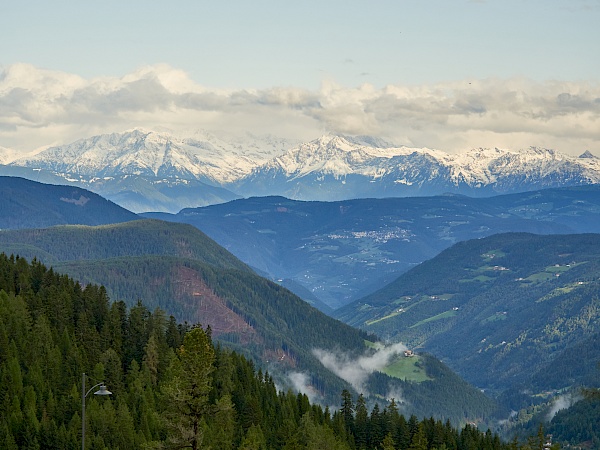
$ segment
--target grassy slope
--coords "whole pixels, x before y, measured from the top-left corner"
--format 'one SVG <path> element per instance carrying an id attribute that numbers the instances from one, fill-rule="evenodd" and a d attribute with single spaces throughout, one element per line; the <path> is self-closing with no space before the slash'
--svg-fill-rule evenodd
<path id="1" fill-rule="evenodd" d="M 600 235 L 537 236 L 526 234 L 505 234 L 459 244 L 401 276 L 397 281 L 376 293 L 336 312 L 339 318 L 390 339 L 402 341 L 411 346 L 420 346 L 449 362 L 454 369 L 471 381 L 483 387 L 505 389 L 517 382 L 525 383 L 538 368 L 550 364 L 559 353 L 583 341 L 600 329 Z"/>

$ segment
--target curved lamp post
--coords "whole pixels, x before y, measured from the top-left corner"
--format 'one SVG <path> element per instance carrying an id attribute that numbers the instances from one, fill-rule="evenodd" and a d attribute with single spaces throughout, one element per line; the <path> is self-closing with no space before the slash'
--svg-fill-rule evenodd
<path id="1" fill-rule="evenodd" d="M 85 450 L 85 399 L 94 388 L 99 387 L 98 391 L 94 392 L 94 396 L 95 395 L 107 396 L 112 394 L 105 386 L 104 382 L 101 382 L 93 386 L 86 392 L 85 387 L 86 374 L 84 372 L 82 375 L 82 450 Z"/>

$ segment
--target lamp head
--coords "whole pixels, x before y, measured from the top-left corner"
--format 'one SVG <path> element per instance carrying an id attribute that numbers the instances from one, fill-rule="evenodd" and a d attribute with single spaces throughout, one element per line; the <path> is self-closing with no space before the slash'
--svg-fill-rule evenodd
<path id="1" fill-rule="evenodd" d="M 110 395 L 113 393 L 109 391 L 104 384 L 100 385 L 100 386 L 98 391 L 94 392 L 94 395 L 100 395 L 105 396 Z"/>

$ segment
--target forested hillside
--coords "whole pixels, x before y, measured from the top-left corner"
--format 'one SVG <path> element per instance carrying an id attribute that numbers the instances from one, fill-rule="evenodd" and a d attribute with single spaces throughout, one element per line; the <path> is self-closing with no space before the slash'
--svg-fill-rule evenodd
<path id="1" fill-rule="evenodd" d="M 0 448 L 8 450 L 25 449 L 78 449 L 81 445 L 82 421 L 82 396 L 85 400 L 85 449 L 127 449 L 150 448 L 277 449 L 506 449 L 519 447 L 504 443 L 490 432 L 483 433 L 468 424 L 461 431 L 440 420 L 401 416 L 395 403 L 368 409 L 363 396 L 354 397 L 347 391 L 340 392 L 338 407 L 331 409 L 312 404 L 306 395 L 278 391 L 270 374 L 254 370 L 253 364 L 242 356 L 211 343 L 211 329 L 179 324 L 160 309 L 151 311 L 140 303 L 129 309 L 123 302 L 110 302 L 103 287 L 89 284 L 85 287 L 35 261 L 29 264 L 25 259 L 1 254 L 0 260 Z M 113 395 L 97 397 L 81 391 L 83 377 L 88 387 L 103 382 Z M 528 448 L 542 444 L 542 436 L 531 438 Z"/>
<path id="2" fill-rule="evenodd" d="M 237 350 L 270 371 L 279 386 L 291 386 L 311 392 L 312 397 L 326 403 L 332 403 L 342 389 L 351 389 L 348 379 L 325 368 L 314 351 L 322 348 L 342 358 L 355 359 L 374 352 L 365 346 L 365 338 L 375 339 L 319 312 L 284 288 L 252 273 L 242 264 L 193 227 L 150 220 L 143 220 L 114 226 L 94 227 L 56 227 L 49 229 L 0 232 L 0 243 L 27 255 L 42 254 L 42 261 L 66 261 L 53 263 L 58 270 L 68 274 L 85 284 L 103 284 L 111 298 L 125 301 L 127 305 L 134 306 L 140 298 L 151 309 L 159 307 L 180 321 L 199 322 L 211 326 L 214 337 L 229 347 Z M 445 372 L 413 383 L 392 372 L 391 376 L 372 374 L 378 381 L 371 390 L 372 394 L 385 395 L 396 388 L 406 391 L 405 411 L 447 418 L 457 424 L 469 420 L 482 420 L 490 416 L 496 408 L 494 402 L 459 378 L 450 376 L 450 371 L 444 366 Z M 424 373 L 430 367 L 437 367 L 433 357 L 427 357 L 419 371 Z M 445 402 L 436 402 L 435 398 L 442 390 L 448 394 Z M 105 257 L 129 253 L 137 256 Z M 365 372 L 366 377 L 373 370 L 369 368 Z M 180 255 L 198 256 L 184 258 Z"/>
<path id="3" fill-rule="evenodd" d="M 39 183 L 21 178 L 0 176 L 0 229 L 27 228 L 39 228 L 67 224 L 99 225 L 130 221 L 138 218 L 135 214 L 103 198 L 96 194 L 79 187 Z"/>
<path id="4" fill-rule="evenodd" d="M 389 339 L 402 341 L 410 346 L 424 348 L 450 364 L 458 373 L 478 386 L 508 395 L 518 401 L 523 400 L 523 392 L 534 394 L 556 391 L 590 382 L 595 363 L 600 360 L 597 344 L 600 325 L 600 234 L 538 236 L 524 233 L 512 233 L 459 243 L 403 275 L 380 291 L 336 312 L 340 319 Z M 511 407 L 519 407 L 518 402 Z"/>
<path id="5" fill-rule="evenodd" d="M 247 271 L 219 268 L 190 259 L 160 256 L 144 256 L 91 261 L 77 261 L 58 264 L 57 268 L 86 283 L 103 283 L 113 297 L 132 305 L 140 298 L 151 308 L 160 307 L 181 321 L 210 325 L 215 338 L 269 368 L 280 384 L 289 385 L 287 375 L 290 371 L 311 373 L 307 383 L 319 394 L 328 397 L 349 386 L 322 366 L 312 352 L 312 348 L 335 348 L 340 351 L 358 354 L 365 349 L 364 340 L 367 334 L 333 319 L 313 308 L 282 287 Z"/>
<path id="6" fill-rule="evenodd" d="M 174 256 L 194 259 L 216 267 L 237 269 L 251 271 L 247 266 L 196 228 L 189 225 L 147 219 L 95 227 L 71 225 L 59 226 L 41 229 L 19 230 L 0 230 L 0 249 L 6 253 L 15 253 L 30 259 L 36 257 L 48 264 L 60 261 L 87 260 L 148 255 Z"/>
<path id="7" fill-rule="evenodd" d="M 554 442 L 561 444 L 561 448 L 572 449 L 600 449 L 600 398 L 598 390 L 587 390 L 583 396 L 581 391 L 573 395 L 567 394 L 560 397 L 557 401 L 546 404 L 535 404 L 521 410 L 501 427 L 500 433 L 504 435 L 521 436 L 533 436 L 541 423 L 546 432 L 552 436 Z"/>

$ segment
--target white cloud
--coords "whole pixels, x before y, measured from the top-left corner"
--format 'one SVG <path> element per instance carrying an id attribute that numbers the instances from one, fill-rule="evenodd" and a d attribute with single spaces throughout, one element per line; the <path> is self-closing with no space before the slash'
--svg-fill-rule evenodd
<path id="1" fill-rule="evenodd" d="M 287 376 L 293 387 L 296 391 L 307 395 L 311 403 L 317 403 L 322 400 L 322 397 L 315 389 L 311 384 L 310 375 L 306 373 L 300 372 L 290 372 Z"/>
<path id="2" fill-rule="evenodd" d="M 0 74 L 0 146 L 26 151 L 45 145 L 64 143 L 99 133 L 121 131 L 135 127 L 171 129 L 175 131 L 193 128 L 264 133 L 305 140 L 313 139 L 325 132 L 375 135 L 400 144 L 434 148 L 452 152 L 478 147 L 524 148 L 532 145 L 552 148 L 570 154 L 578 154 L 587 149 L 600 156 L 600 83 L 553 81 L 541 83 L 522 78 L 458 81 L 432 85 L 408 86 L 392 85 L 379 89 L 367 84 L 352 88 L 325 81 L 318 91 L 285 86 L 257 90 L 228 90 L 208 88 L 195 82 L 184 72 L 166 65 L 147 66 L 120 78 L 112 77 L 86 79 L 70 74 L 40 69 L 26 64 L 7 66 Z"/>
<path id="3" fill-rule="evenodd" d="M 357 357 L 352 356 L 346 353 L 336 353 L 328 350 L 318 349 L 314 349 L 313 353 L 325 367 L 344 380 L 349 383 L 355 388 L 357 392 L 367 394 L 365 385 L 369 375 L 376 371 L 380 371 L 391 362 L 394 357 L 403 353 L 407 348 L 404 344 L 398 343 L 390 346 L 378 348 L 377 350 Z M 401 394 L 396 393 L 396 399 L 401 398 Z"/>
<path id="4" fill-rule="evenodd" d="M 582 395 L 570 393 L 569 394 L 561 395 L 555 398 L 547 414 L 546 419 L 548 422 L 552 420 L 555 415 L 561 410 L 566 409 L 570 407 L 582 399 Z"/>

